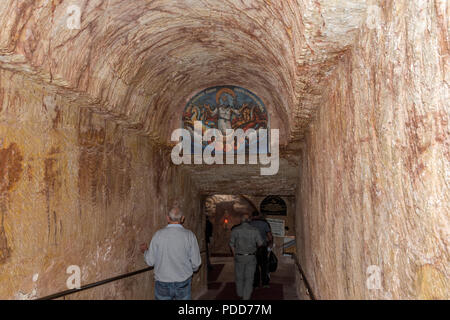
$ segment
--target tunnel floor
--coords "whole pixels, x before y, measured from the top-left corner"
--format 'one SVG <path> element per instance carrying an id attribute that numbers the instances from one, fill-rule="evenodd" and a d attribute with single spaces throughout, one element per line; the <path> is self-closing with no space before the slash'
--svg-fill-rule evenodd
<path id="1" fill-rule="evenodd" d="M 298 300 L 295 287 L 295 267 L 294 260 L 288 256 L 279 257 L 277 270 L 270 274 L 270 288 L 256 288 L 252 294 L 251 300 Z M 239 300 L 236 294 L 234 278 L 234 266 L 233 257 L 211 257 L 211 263 L 213 268 L 208 275 L 208 288 L 207 292 L 198 297 L 197 300 Z"/>

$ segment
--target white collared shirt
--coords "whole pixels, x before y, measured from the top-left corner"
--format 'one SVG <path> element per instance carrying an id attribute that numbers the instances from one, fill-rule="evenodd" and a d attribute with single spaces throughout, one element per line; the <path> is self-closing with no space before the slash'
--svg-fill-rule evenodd
<path id="1" fill-rule="evenodd" d="M 186 280 L 192 276 L 193 272 L 197 270 L 201 264 L 201 259 L 200 252 L 196 236 L 193 232 L 185 228 L 179 224 L 169 224 L 164 228 L 157 231 L 154 235 L 150 243 L 149 249 L 145 251 L 144 256 L 146 263 L 150 266 L 154 266 L 154 270 L 155 280 L 163 282 L 181 282 Z"/>

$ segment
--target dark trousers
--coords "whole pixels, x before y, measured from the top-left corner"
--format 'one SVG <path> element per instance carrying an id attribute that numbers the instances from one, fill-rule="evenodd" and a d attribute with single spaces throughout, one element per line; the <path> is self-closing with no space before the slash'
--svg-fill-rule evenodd
<path id="1" fill-rule="evenodd" d="M 210 259 L 209 244 L 209 242 L 207 242 L 206 245 L 206 260 L 208 269 L 212 269 L 212 267 Z"/>
<path id="2" fill-rule="evenodd" d="M 268 251 L 267 246 L 262 246 L 257 249 L 256 255 L 257 263 L 257 264 L 254 277 L 254 281 L 253 286 L 255 287 L 267 285 L 269 284 L 268 265 Z"/>

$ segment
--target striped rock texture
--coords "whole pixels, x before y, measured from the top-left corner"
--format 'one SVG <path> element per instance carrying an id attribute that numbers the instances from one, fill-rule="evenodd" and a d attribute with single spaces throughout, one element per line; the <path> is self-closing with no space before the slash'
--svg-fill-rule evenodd
<path id="1" fill-rule="evenodd" d="M 201 195 L 219 193 L 296 196 L 295 217 L 298 256 L 318 298 L 449 298 L 449 181 L 448 6 L 445 0 L 279 0 L 1 0 L 0 15 L 0 299 L 32 299 L 66 289 L 67 267 L 74 264 L 81 268 L 82 285 L 146 267 L 137 245 L 150 240 L 155 231 L 165 225 L 165 215 L 174 202 L 180 203 L 187 218 L 186 226 L 195 232 L 204 250 Z M 254 167 L 175 166 L 170 161 L 171 132 L 178 127 L 184 106 L 196 92 L 215 85 L 236 85 L 249 89 L 261 98 L 269 111 L 272 128 L 280 129 L 281 157 L 279 174 L 262 178 Z M 148 273 L 77 294 L 66 298 L 153 298 L 152 273 Z M 366 282 L 372 276 L 370 265 L 379 268 L 382 287 L 369 289 Z M 194 294 L 206 288 L 205 268 L 194 276 Z"/>

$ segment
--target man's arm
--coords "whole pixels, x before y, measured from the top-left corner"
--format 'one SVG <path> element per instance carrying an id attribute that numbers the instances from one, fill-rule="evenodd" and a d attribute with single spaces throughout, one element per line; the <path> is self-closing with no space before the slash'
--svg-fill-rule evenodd
<path id="1" fill-rule="evenodd" d="M 267 243 L 269 247 L 272 247 L 273 243 L 273 236 L 271 232 L 271 228 L 269 223 L 266 220 L 265 223 L 266 221 L 266 226 L 265 230 L 267 237 L 267 241 L 268 241 Z"/>
<path id="2" fill-rule="evenodd" d="M 148 244 L 144 243 L 141 243 L 140 246 L 140 250 L 143 255 L 147 249 L 148 251 L 149 246 L 148 248 Z"/>
<path id="3" fill-rule="evenodd" d="M 150 243 L 150 247 L 144 252 L 144 258 L 146 263 L 150 266 L 154 266 L 156 258 L 157 250 L 157 235 L 155 234 Z M 141 249 L 142 251 L 143 247 L 141 244 Z"/>
<path id="4" fill-rule="evenodd" d="M 192 233 L 191 236 L 191 243 L 190 250 L 191 248 L 190 254 L 192 269 L 194 272 L 197 271 L 200 266 L 202 262 L 199 248 L 197 239 L 194 233 Z"/>
<path id="5" fill-rule="evenodd" d="M 233 256 L 235 256 L 235 239 L 236 241 L 235 231 L 234 233 L 232 230 L 231 235 L 229 246 L 232 252 Z"/>
<path id="6" fill-rule="evenodd" d="M 271 247 L 272 247 L 273 243 L 273 236 L 270 230 L 268 233 L 267 231 L 268 246 Z"/>
<path id="7" fill-rule="evenodd" d="M 257 246 L 257 247 L 261 247 L 262 246 L 264 242 L 261 236 L 259 231 L 255 230 L 255 239 Z"/>

